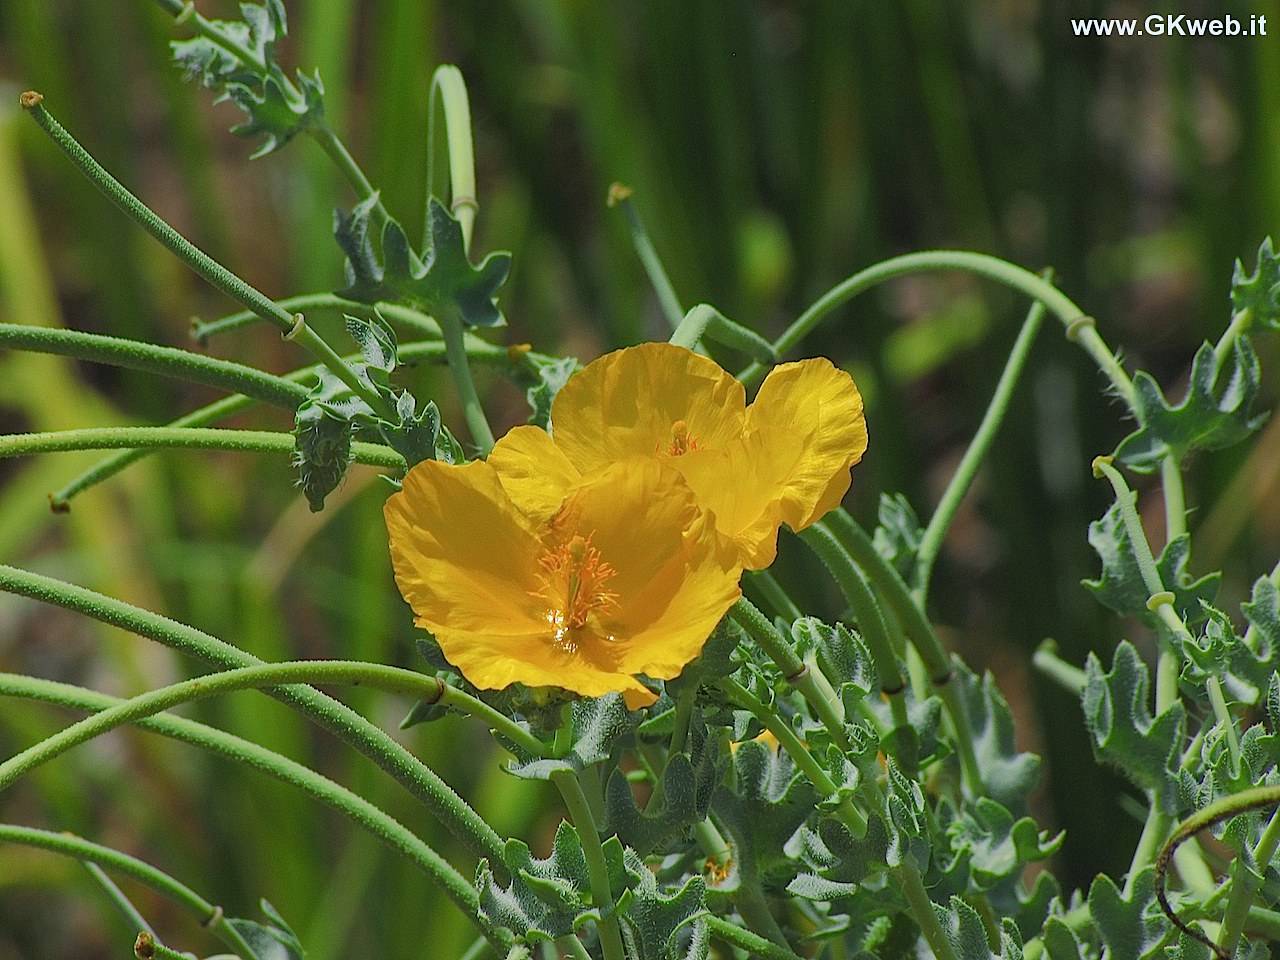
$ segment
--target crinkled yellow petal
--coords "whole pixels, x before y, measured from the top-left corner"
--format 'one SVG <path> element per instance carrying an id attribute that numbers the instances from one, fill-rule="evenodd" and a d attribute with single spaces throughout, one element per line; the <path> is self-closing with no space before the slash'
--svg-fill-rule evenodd
<path id="1" fill-rule="evenodd" d="M 554 442 L 580 471 L 586 474 L 607 464 L 632 457 L 649 457 L 667 452 L 679 428 L 701 448 L 723 447 L 741 435 L 745 421 L 745 393 L 741 385 L 715 362 L 681 347 L 658 341 L 624 349 L 603 356 L 569 379 L 553 401 L 551 420 Z"/>
<path id="2" fill-rule="evenodd" d="M 747 431 L 770 427 L 784 430 L 801 442 L 802 453 L 786 481 L 781 503 L 781 518 L 795 530 L 803 529 L 839 504 L 850 484 L 849 469 L 860 460 L 868 444 L 862 399 L 851 377 L 823 357 L 778 366 L 768 375 L 747 414 Z M 777 456 L 784 459 L 790 456 L 790 450 L 779 450 Z"/>
<path id="3" fill-rule="evenodd" d="M 628 674 L 642 673 L 660 679 L 674 678 L 700 651 L 721 618 L 741 595 L 738 585 L 741 567 L 734 548 L 720 539 L 693 494 L 675 470 L 651 458 L 613 464 L 576 490 L 565 504 L 565 512 L 576 519 L 579 533 L 591 533 L 593 543 L 617 572 L 607 586 L 617 594 L 616 604 L 602 614 L 596 640 L 616 661 L 618 668 Z"/>
<path id="4" fill-rule="evenodd" d="M 421 626 L 434 631 L 446 625 L 495 637 L 512 636 L 530 632 L 540 612 L 532 593 L 538 589 L 538 559 L 543 551 L 533 525 L 513 506 L 491 466 L 479 461 L 457 467 L 436 461 L 422 461 L 406 474 L 402 490 L 389 498 L 384 508 L 396 581 Z"/>
<path id="5" fill-rule="evenodd" d="M 500 482 L 513 502 L 527 515 L 541 522 L 548 520 L 556 514 L 571 488 L 581 481 L 581 475 L 555 443 L 547 432 L 535 426 L 525 425 L 515 427 L 498 440 L 487 461 L 497 471 Z"/>
<path id="6" fill-rule="evenodd" d="M 763 569 L 771 564 L 776 554 L 776 543 L 786 485 L 795 472 L 803 451 L 799 439 L 786 431 L 769 427 L 750 431 L 722 450 L 695 451 L 673 461 L 688 483 L 700 504 L 712 513 L 719 533 L 735 545 L 746 569 Z"/>

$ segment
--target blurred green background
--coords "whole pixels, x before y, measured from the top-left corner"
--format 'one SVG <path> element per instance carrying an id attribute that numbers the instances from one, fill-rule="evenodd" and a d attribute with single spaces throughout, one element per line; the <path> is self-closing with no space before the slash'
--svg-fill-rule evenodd
<path id="1" fill-rule="evenodd" d="M 481 205 L 475 250 L 511 249 L 515 266 L 500 301 L 511 326 L 502 336 L 587 360 L 612 347 L 666 334 L 620 215 L 603 202 L 611 181 L 629 183 L 684 304 L 704 301 L 772 336 L 832 284 L 877 259 L 925 247 L 976 248 L 1055 275 L 1130 362 L 1175 385 L 1196 347 L 1226 326 L 1231 268 L 1280 225 L 1280 2 L 1110 5 L 1024 0 L 861 2 L 781 0 L 293 0 L 283 61 L 322 73 L 328 113 L 411 236 L 421 228 L 428 82 L 437 63 L 457 62 L 468 81 L 475 119 Z M 189 321 L 234 311 L 87 186 L 17 108 L 17 92 L 30 87 L 109 169 L 200 245 L 274 297 L 331 289 L 343 282 L 331 211 L 353 200 L 316 145 L 303 140 L 251 162 L 252 145 L 225 133 L 239 115 L 184 81 L 168 59 L 167 40 L 185 34 L 150 0 L 4 0 L 0 5 L 0 321 L 64 326 L 185 346 Z M 196 625 L 267 658 L 359 656 L 413 666 L 410 618 L 390 579 L 379 484 L 356 470 L 323 514 L 309 515 L 284 460 L 177 452 L 154 457 L 51 516 L 44 496 L 96 458 L 72 455 L 0 463 L 0 559 L 78 582 Z M 1110 499 L 1087 466 L 1128 432 L 1090 362 L 1047 323 L 989 464 L 956 523 L 937 572 L 931 611 L 955 649 L 995 674 L 1021 721 L 1021 744 L 1047 756 L 1042 822 L 1069 835 L 1055 866 L 1066 885 L 1126 866 L 1140 825 L 1124 809 L 1118 784 L 1093 764 L 1074 700 L 1030 672 L 1030 651 L 1050 635 L 1073 663 L 1141 631 L 1104 615 L 1078 583 L 1097 571 L 1084 531 Z M 4 795 L 3 820 L 75 831 L 150 859 L 242 917 L 265 895 L 294 926 L 314 956 L 456 957 L 473 935 L 449 905 L 373 842 L 274 785 L 153 737 L 120 734 L 66 756 Z M 803 346 L 849 367 L 867 395 L 871 445 L 846 505 L 870 525 L 881 493 L 902 491 L 926 517 L 981 416 L 1026 304 L 970 277 L 934 275 L 891 284 L 848 305 Z M 1251 445 L 1196 460 L 1189 485 L 1195 572 L 1224 568 L 1223 605 L 1232 610 L 1280 552 L 1280 421 L 1271 422 Z M 51 358 L 0 353 L 0 431 L 163 422 L 214 398 L 208 390 Z M 0 849 L 0 959 L 127 956 L 132 939 L 75 865 L 21 850 Z M 0 595 L 0 666 L 128 694 L 197 669 L 140 640 L 35 604 Z M 469 875 L 472 866 L 399 789 L 262 697 L 244 693 L 200 708 L 196 715 L 268 743 L 362 790 L 428 836 Z M 408 741 L 504 831 L 541 843 L 557 814 L 541 790 L 499 774 L 475 728 L 447 721 L 405 734 Z M 1275 37 L 1075 39 L 1072 16 L 1267 14 Z M 303 360 L 273 332 L 249 328 L 213 342 L 210 352 L 284 372 Z M 46 707 L 0 703 L 0 754 L 9 754 L 69 721 Z M 785 536 L 779 573 L 817 614 L 841 612 L 808 558 Z M 138 894 L 171 943 L 208 953 L 199 931 Z M 519 391 L 485 380 L 496 429 L 526 418 Z M 410 380 L 462 429 L 446 377 L 422 368 Z M 350 701 L 392 727 L 407 705 L 355 692 Z M 1276 405 L 1275 338 L 1258 343 L 1266 377 L 1261 407 Z M 268 410 L 237 422 L 287 430 L 287 417 Z M 1141 502 L 1158 539 L 1162 507 L 1155 491 Z M 199 0 L 206 16 L 234 16 L 234 4 Z"/>

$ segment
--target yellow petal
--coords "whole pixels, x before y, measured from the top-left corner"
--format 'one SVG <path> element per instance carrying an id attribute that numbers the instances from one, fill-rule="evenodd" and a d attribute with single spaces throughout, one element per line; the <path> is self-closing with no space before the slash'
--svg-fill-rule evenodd
<path id="1" fill-rule="evenodd" d="M 576 518 L 578 531 L 591 531 L 593 543 L 617 571 L 609 586 L 617 595 L 616 605 L 601 615 L 598 643 L 616 659 L 618 670 L 667 680 L 678 675 L 687 663 L 696 657 L 721 618 L 741 595 L 738 585 L 741 569 L 735 548 L 721 540 L 692 493 L 675 470 L 651 458 L 614 464 L 573 492 L 564 508 Z"/>
<path id="2" fill-rule="evenodd" d="M 551 421 L 554 441 L 578 469 L 586 474 L 607 464 L 632 457 L 648 457 L 666 453 L 679 438 L 700 449 L 724 446 L 741 435 L 745 421 L 745 393 L 742 386 L 712 360 L 682 347 L 656 341 L 617 351 L 598 359 L 569 379 L 553 401 Z"/>
<path id="3" fill-rule="evenodd" d="M 397 586 L 416 614 L 418 624 L 434 632 L 445 625 L 493 636 L 510 636 L 528 633 L 536 627 L 541 612 L 536 601 L 538 561 L 543 549 L 532 524 L 511 503 L 489 464 L 479 461 L 456 467 L 437 461 L 422 461 L 406 474 L 402 490 L 389 498 L 384 508 Z"/>
<path id="4" fill-rule="evenodd" d="M 500 482 L 510 498 L 525 514 L 540 522 L 548 520 L 556 514 L 570 489 L 581 480 L 581 475 L 543 429 L 529 425 L 515 427 L 498 440 L 487 461 L 497 472 Z"/>
<path id="5" fill-rule="evenodd" d="M 672 462 L 682 473 L 701 505 L 712 513 L 719 533 L 736 545 L 746 569 L 763 569 L 771 564 L 776 554 L 777 531 L 782 521 L 782 505 L 788 483 L 797 470 L 803 452 L 800 439 L 788 431 L 766 426 L 749 432 L 722 450 L 692 452 Z"/>
<path id="6" fill-rule="evenodd" d="M 822 357 L 778 366 L 768 375 L 747 415 L 747 431 L 768 428 L 783 430 L 801 441 L 802 454 L 785 481 L 781 504 L 781 518 L 795 530 L 803 529 L 839 504 L 850 484 L 849 469 L 860 460 L 868 444 L 862 399 L 851 377 Z M 784 460 L 790 456 L 789 449 L 767 454 Z"/>

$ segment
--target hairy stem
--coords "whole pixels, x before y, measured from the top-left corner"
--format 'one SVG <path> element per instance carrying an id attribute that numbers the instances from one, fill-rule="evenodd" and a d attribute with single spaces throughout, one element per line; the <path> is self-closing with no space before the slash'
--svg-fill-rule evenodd
<path id="1" fill-rule="evenodd" d="M 183 718 L 160 715 L 136 721 L 141 729 L 175 739 L 244 764 L 292 786 L 342 814 L 422 870 L 442 888 L 467 916 L 477 922 L 478 899 L 470 882 L 406 827 L 364 798 L 307 767 L 255 743 L 200 723 Z M 18 675 L 0 674 L 0 695 L 24 697 L 84 711 L 99 712 L 118 707 L 125 701 L 75 686 Z"/>
<path id="2" fill-rule="evenodd" d="M 127 875 L 185 909 L 216 937 L 233 950 L 241 951 L 243 957 L 252 957 L 253 953 L 223 915 L 222 911 L 184 884 L 150 864 L 116 850 L 72 835 L 10 824 L 0 824 L 0 841 L 33 847 L 75 858 L 83 862 L 99 864 L 121 874 Z"/>
<path id="3" fill-rule="evenodd" d="M 625 960 L 621 934 L 609 879 L 609 873 L 594 815 L 576 773 L 562 769 L 551 773 L 551 779 L 560 792 L 572 822 L 580 837 L 587 866 L 592 900 L 602 916 L 597 925 L 605 960 Z"/>
<path id="4" fill-rule="evenodd" d="M 269 693 L 294 707 L 373 761 L 422 802 L 445 826 L 479 855 L 489 858 L 499 870 L 505 841 L 433 771 L 380 728 L 341 703 L 312 688 L 296 685 L 273 689 Z M 263 662 L 240 649 L 189 626 L 79 586 L 0 564 L 0 589 L 68 609 L 137 634 L 225 669 L 259 665 Z"/>
<path id="5" fill-rule="evenodd" d="M 98 449 L 154 448 L 177 449 L 183 448 L 292 454 L 294 450 L 294 435 L 285 433 L 218 428 L 171 427 L 130 427 L 86 428 L 42 433 L 0 435 L 0 458 L 43 453 Z M 350 446 L 354 462 L 387 468 L 403 470 L 406 464 L 400 454 L 383 445 L 356 441 Z"/>

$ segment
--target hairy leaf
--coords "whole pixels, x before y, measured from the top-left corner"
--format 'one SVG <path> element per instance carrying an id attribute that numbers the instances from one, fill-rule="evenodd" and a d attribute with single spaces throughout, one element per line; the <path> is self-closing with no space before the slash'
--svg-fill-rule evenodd
<path id="1" fill-rule="evenodd" d="M 1097 657 L 1091 653 L 1085 666 L 1086 683 L 1082 696 L 1086 727 L 1091 735 L 1095 757 L 1118 770 L 1141 789 L 1158 792 L 1166 806 L 1172 805 L 1177 782 L 1177 761 L 1185 732 L 1185 710 L 1179 701 L 1155 718 L 1148 703 L 1149 673 L 1134 647 L 1126 641 L 1119 645 L 1114 656 L 1112 670 L 1106 674 Z"/>
<path id="2" fill-rule="evenodd" d="M 1220 365 L 1212 345 L 1204 343 L 1195 355 L 1186 396 L 1177 405 L 1168 403 L 1156 380 L 1142 370 L 1134 376 L 1135 408 L 1140 428 L 1122 441 L 1115 457 L 1139 473 L 1149 473 L 1159 468 L 1162 459 L 1171 453 L 1179 462 L 1192 450 L 1217 450 L 1237 443 L 1258 428 L 1267 417 L 1252 412 L 1260 381 L 1260 363 L 1247 337 L 1241 336 L 1234 341 L 1231 356 Z"/>
<path id="3" fill-rule="evenodd" d="M 601 697 L 574 701 L 571 710 L 571 748 L 565 756 L 556 759 L 527 757 L 516 749 L 516 758 L 506 767 L 509 773 L 522 779 L 549 779 L 552 773 L 561 770 L 578 771 L 608 759 L 619 746 L 619 739 L 631 729 L 633 718 L 626 707 L 621 694 L 611 693 Z"/>
<path id="4" fill-rule="evenodd" d="M 876 550 L 900 573 L 906 583 L 911 583 L 914 575 L 915 566 L 924 531 L 913 508 L 903 493 L 893 495 L 881 494 L 879 506 L 879 524 L 874 532 L 873 539 Z"/>
<path id="5" fill-rule="evenodd" d="M 1274 249 L 1271 237 L 1266 237 L 1258 250 L 1254 272 L 1246 275 L 1242 261 L 1236 260 L 1232 281 L 1231 300 L 1234 314 L 1247 309 L 1252 312 L 1252 323 L 1265 329 L 1280 330 L 1280 258 Z"/>
<path id="6" fill-rule="evenodd" d="M 1113 504 L 1101 519 L 1090 524 L 1087 538 L 1102 560 L 1102 574 L 1099 579 L 1082 581 L 1098 601 L 1121 615 L 1138 619 L 1154 630 L 1159 619 L 1147 606 L 1150 593 L 1142 577 L 1132 542 L 1121 518 L 1118 504 Z M 1163 588 L 1174 593 L 1174 608 L 1189 626 L 1195 626 L 1207 617 L 1203 606 L 1214 599 L 1222 574 L 1214 572 L 1195 579 L 1187 570 L 1191 550 L 1189 534 L 1184 534 L 1169 542 L 1155 562 Z"/>

